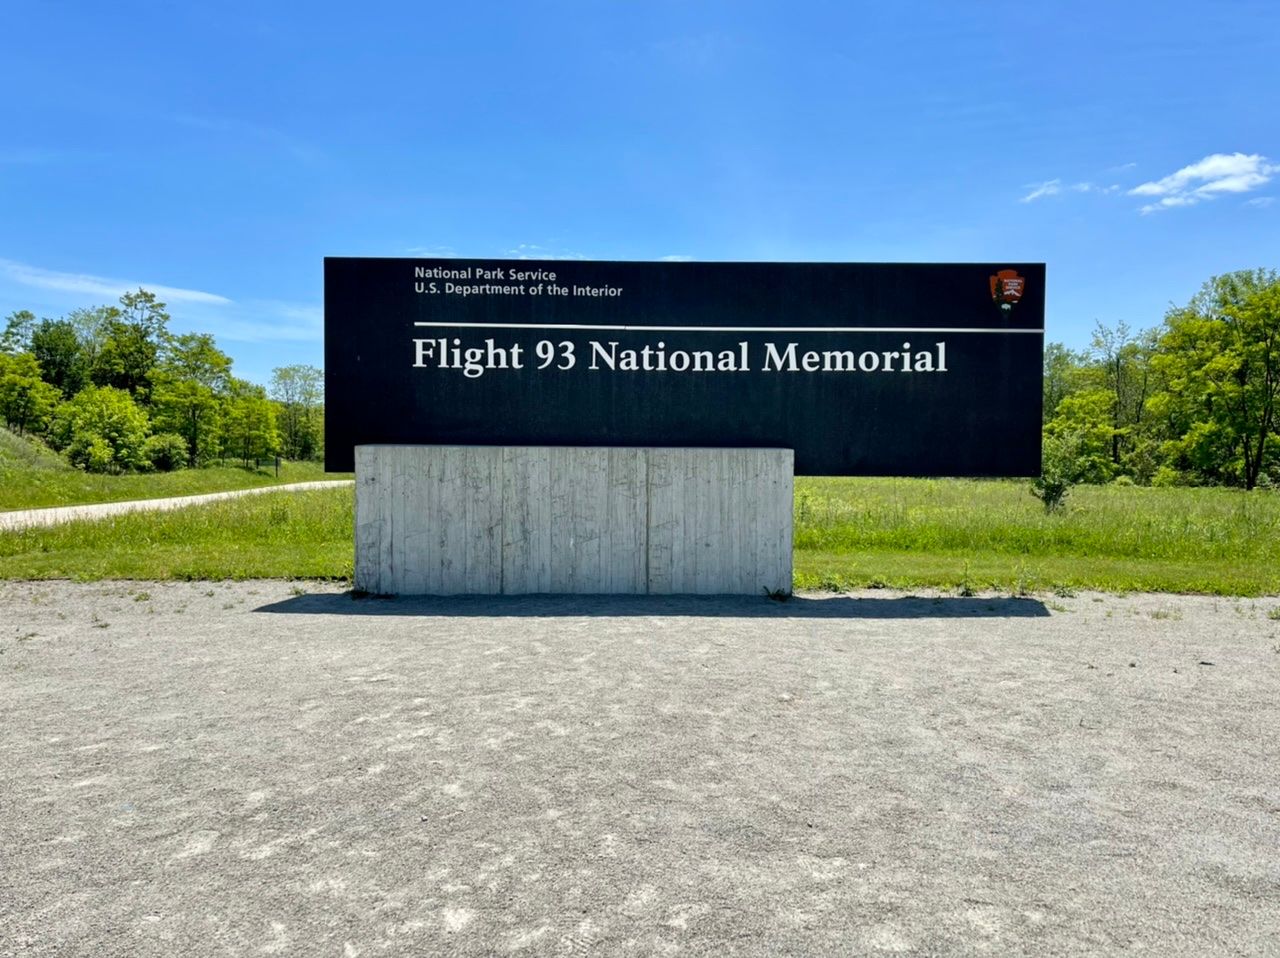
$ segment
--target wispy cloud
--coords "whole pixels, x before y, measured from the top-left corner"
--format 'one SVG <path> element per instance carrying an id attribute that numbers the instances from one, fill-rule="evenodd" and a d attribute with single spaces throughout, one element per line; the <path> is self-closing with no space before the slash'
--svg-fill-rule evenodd
<path id="1" fill-rule="evenodd" d="M 294 342 L 319 342 L 323 335 L 323 308 L 315 305 L 274 301 L 250 301 L 228 309 L 210 310 L 185 318 L 184 325 L 195 326 L 215 334 L 218 339 L 250 343 Z"/>
<path id="2" fill-rule="evenodd" d="M 1271 206 L 1275 203 L 1275 196 L 1262 196 L 1247 200 L 1244 205 L 1252 207 L 1261 208 L 1265 209 Z"/>
<path id="3" fill-rule="evenodd" d="M 6 259 L 0 259 L 0 275 L 22 285 L 43 289 L 108 297 L 114 299 L 129 291 L 144 287 L 165 302 L 229 305 L 231 300 L 217 294 L 147 282 L 115 279 L 89 274 L 63 272 L 36 267 Z"/>
<path id="4" fill-rule="evenodd" d="M 319 342 L 323 333 L 323 308 L 316 304 L 264 299 L 237 301 L 222 295 L 150 282 L 113 279 L 92 274 L 56 271 L 0 258 L 0 285 L 6 282 L 67 295 L 56 298 L 68 306 L 114 301 L 125 293 L 142 288 L 152 292 L 173 311 L 172 328 L 176 331 L 196 331 L 212 333 L 221 341 L 257 343 Z M 80 297 L 93 298 L 87 303 Z"/>
<path id="5" fill-rule="evenodd" d="M 1030 191 L 1021 198 L 1020 202 L 1029 203 L 1047 197 L 1059 195 L 1065 192 L 1110 194 L 1117 191 L 1121 188 L 1116 185 L 1105 186 L 1089 181 L 1083 181 L 1070 184 L 1064 184 L 1060 177 L 1037 184 L 1029 184 L 1026 188 Z"/>
<path id="6" fill-rule="evenodd" d="M 1141 213 L 1146 214 L 1168 209 L 1195 205 L 1203 201 L 1214 199 L 1223 194 L 1236 194 L 1250 192 L 1268 183 L 1280 168 L 1260 154 L 1237 154 L 1212 154 L 1161 179 L 1144 183 L 1129 190 L 1127 195 L 1159 198 L 1139 208 Z"/>
<path id="7" fill-rule="evenodd" d="M 660 262 L 691 262 L 695 259 L 693 256 L 678 254 L 671 254 L 660 257 Z"/>
<path id="8" fill-rule="evenodd" d="M 504 255 L 517 259 L 548 260 L 554 259 L 571 260 L 583 260 L 587 257 L 581 253 L 533 244 L 522 244 L 504 251 Z"/>
<path id="9" fill-rule="evenodd" d="M 1046 197 L 1060 194 L 1062 190 L 1062 184 L 1060 179 L 1056 178 L 1037 184 L 1030 184 L 1028 193 L 1021 198 L 1021 202 L 1028 203 Z"/>
<path id="10" fill-rule="evenodd" d="M 436 246 L 416 246 L 407 248 L 403 251 L 407 255 L 425 258 L 457 258 L 459 255 L 453 247 L 438 245 Z"/>

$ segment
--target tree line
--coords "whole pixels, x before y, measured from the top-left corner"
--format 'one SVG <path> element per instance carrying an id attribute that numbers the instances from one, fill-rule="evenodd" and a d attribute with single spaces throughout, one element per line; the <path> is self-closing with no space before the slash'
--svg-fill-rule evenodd
<path id="1" fill-rule="evenodd" d="M 1259 269 L 1213 277 L 1186 306 L 1170 308 L 1161 326 L 1135 331 L 1125 323 L 1097 325 L 1089 348 L 1077 351 L 1055 342 L 1045 348 L 1043 388 L 1044 473 L 1036 492 L 1051 506 L 1074 484 L 1119 481 L 1145 485 L 1228 485 L 1249 489 L 1280 484 L 1280 280 L 1275 271 Z M 232 361 L 207 333 L 171 334 L 165 304 L 143 289 L 121 296 L 119 305 L 76 310 L 61 319 L 37 319 L 27 310 L 10 315 L 0 339 L 0 416 L 13 431 L 39 436 L 81 468 L 104 472 L 195 467 L 231 458 L 247 463 L 278 454 L 297 460 L 322 457 L 323 415 L 322 373 L 311 365 L 275 368 L 269 390 L 231 375 Z"/>
<path id="2" fill-rule="evenodd" d="M 1044 480 L 1058 483 L 1123 481 L 1144 485 L 1225 485 L 1249 489 L 1280 484 L 1280 279 L 1274 271 L 1260 269 L 1230 273 L 1210 279 L 1187 305 L 1170 308 L 1161 326 L 1135 331 L 1122 322 L 1110 327 L 1098 323 L 1088 349 L 1076 352 L 1056 343 L 1047 345 L 1044 356 Z"/>
<path id="3" fill-rule="evenodd" d="M 172 334 L 166 305 L 151 292 L 141 289 L 121 295 L 118 305 L 78 309 L 59 319 L 39 319 L 25 309 L 9 315 L 0 338 L 0 416 L 14 432 L 39 437 L 78 466 L 92 472 L 171 470 L 237 459 L 246 465 L 262 458 L 314 459 L 323 456 L 323 374 L 313 366 L 299 365 L 275 368 L 269 389 L 232 376 L 232 359 L 217 347 L 214 336 L 204 333 Z"/>

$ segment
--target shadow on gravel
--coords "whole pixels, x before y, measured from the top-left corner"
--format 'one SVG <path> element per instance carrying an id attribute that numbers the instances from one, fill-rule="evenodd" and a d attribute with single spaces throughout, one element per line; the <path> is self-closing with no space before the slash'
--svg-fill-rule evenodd
<path id="1" fill-rule="evenodd" d="M 636 617 L 660 616 L 843 619 L 989 618 L 1046 617 L 1050 614 L 1042 602 L 1026 597 L 841 597 L 819 598 L 793 597 L 785 601 L 741 596 L 587 596 L 563 595 L 418 597 L 380 597 L 343 594 L 303 595 L 261 606 L 255 612 L 306 615 L 479 617 Z"/>

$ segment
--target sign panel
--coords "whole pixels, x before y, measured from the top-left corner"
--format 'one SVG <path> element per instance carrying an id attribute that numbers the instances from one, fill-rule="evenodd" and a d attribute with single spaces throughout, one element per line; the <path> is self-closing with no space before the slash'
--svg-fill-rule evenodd
<path id="1" fill-rule="evenodd" d="M 326 470 L 352 471 L 354 445 L 372 443 L 793 448 L 798 475 L 1027 476 L 1039 474 L 1045 265 L 1039 263 L 911 264 L 546 261 L 325 258 Z"/>

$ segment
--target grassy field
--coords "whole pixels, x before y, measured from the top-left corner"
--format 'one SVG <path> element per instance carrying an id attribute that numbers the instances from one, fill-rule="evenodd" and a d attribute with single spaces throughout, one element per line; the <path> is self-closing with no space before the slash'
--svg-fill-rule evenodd
<path id="1" fill-rule="evenodd" d="M 1280 494 L 1226 489 L 1165 489 L 1113 486 L 1076 488 L 1061 514 L 1047 515 L 1022 482 L 888 479 L 799 479 L 796 484 L 795 585 L 803 589 L 840 589 L 880 585 L 896 587 L 933 586 L 955 589 L 1161 591 L 1251 595 L 1280 593 Z"/>
<path id="2" fill-rule="evenodd" d="M 136 512 L 96 521 L 82 521 L 0 534 L 0 578 L 147 579 L 310 578 L 350 578 L 353 570 L 353 492 L 348 487 L 257 495 L 167 512 Z"/>
<path id="3" fill-rule="evenodd" d="M 278 479 L 273 468 L 253 469 L 231 466 L 148 474 L 105 475 L 89 474 L 71 466 L 55 454 L 0 428 L 0 511 L 186 495 L 340 477 L 324 474 L 322 464 L 307 462 L 282 462 Z"/>
<path id="4" fill-rule="evenodd" d="M 1093 487 L 1076 489 L 1064 514 L 1046 516 L 1025 483 L 957 480 L 800 479 L 796 491 L 796 588 L 838 590 L 871 586 L 934 587 L 957 591 L 994 589 L 1007 592 L 1076 590 L 1195 592 L 1232 595 L 1280 594 L 1280 494 L 1220 489 L 1160 489 Z M 350 578 L 353 558 L 352 490 L 332 489 L 246 498 L 169 513 L 127 515 L 106 520 L 0 534 L 0 578 Z"/>

